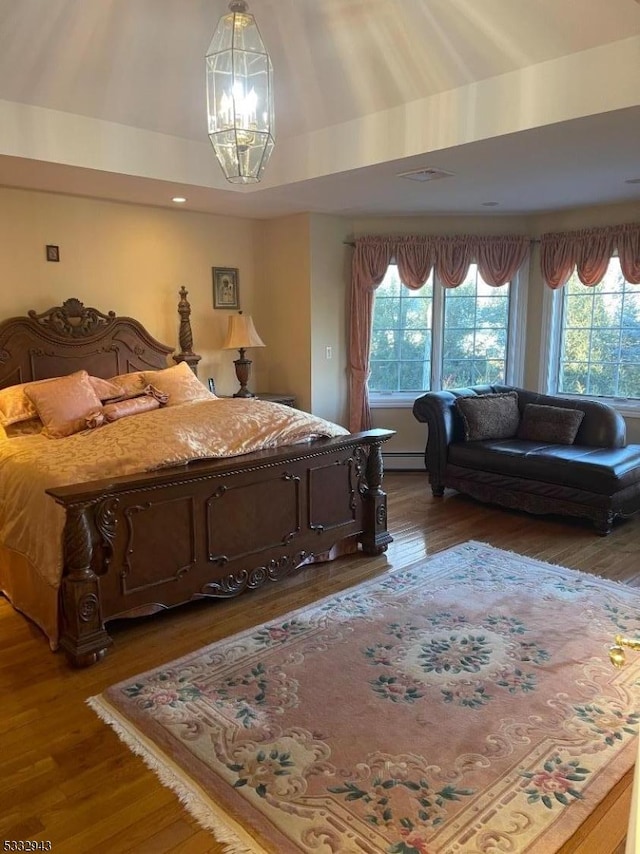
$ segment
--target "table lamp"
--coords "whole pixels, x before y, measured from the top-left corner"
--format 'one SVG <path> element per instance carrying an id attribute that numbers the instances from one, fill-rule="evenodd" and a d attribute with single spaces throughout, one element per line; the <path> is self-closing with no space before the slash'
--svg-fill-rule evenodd
<path id="1" fill-rule="evenodd" d="M 228 327 L 223 349 L 239 349 L 239 358 L 234 361 L 237 378 L 240 384 L 239 390 L 234 393 L 233 397 L 247 398 L 256 396 L 247 387 L 250 376 L 251 360 L 245 357 L 245 350 L 249 348 L 266 346 L 259 336 L 254 326 L 251 316 L 240 312 L 229 317 Z"/>

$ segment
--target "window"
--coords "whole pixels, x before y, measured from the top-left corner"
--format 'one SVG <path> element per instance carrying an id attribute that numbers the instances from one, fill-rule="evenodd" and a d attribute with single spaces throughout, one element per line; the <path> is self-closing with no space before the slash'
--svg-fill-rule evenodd
<path id="1" fill-rule="evenodd" d="M 627 399 L 636 404 L 640 403 L 640 287 L 626 282 L 617 257 L 613 257 L 610 261 L 606 274 L 599 284 L 593 287 L 583 285 L 575 272 L 563 288 L 553 293 L 551 304 L 553 326 L 548 386 L 550 391 L 568 394 L 610 399 Z"/>
<path id="2" fill-rule="evenodd" d="M 433 275 L 420 290 L 412 290 L 404 286 L 400 280 L 396 265 L 390 265 L 384 279 L 375 292 L 374 312 L 372 326 L 369 390 L 377 392 L 417 392 L 429 388 L 431 369 L 433 301 Z"/>
<path id="3" fill-rule="evenodd" d="M 484 383 L 504 383 L 506 374 L 510 284 L 497 288 L 487 285 L 478 274 L 476 265 L 472 265 L 464 282 L 457 288 L 444 290 L 444 316 L 442 362 L 442 388 L 462 387 Z"/>
<path id="4" fill-rule="evenodd" d="M 495 287 L 487 285 L 478 273 L 477 265 L 472 264 L 464 282 L 457 288 L 445 288 L 437 281 L 434 288 L 433 273 L 423 288 L 414 291 L 402 285 L 395 265 L 390 266 L 383 281 L 375 292 L 371 342 L 369 387 L 372 405 L 397 405 L 404 398 L 413 402 L 415 395 L 431 389 L 460 387 L 484 383 L 512 382 L 519 377 L 520 361 L 514 354 L 514 329 L 517 325 L 516 311 L 523 301 L 514 298 L 518 283 Z"/>

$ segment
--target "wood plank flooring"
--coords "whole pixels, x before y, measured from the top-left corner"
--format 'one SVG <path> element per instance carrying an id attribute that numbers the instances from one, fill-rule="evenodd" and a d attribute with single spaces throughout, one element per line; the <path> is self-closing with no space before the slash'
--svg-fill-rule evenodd
<path id="1" fill-rule="evenodd" d="M 147 852 L 221 853 L 223 849 L 184 810 L 175 797 L 85 704 L 86 698 L 102 691 L 109 685 L 324 596 L 469 539 L 473 539 L 640 587 L 640 517 L 618 524 L 609 537 L 601 538 L 585 523 L 553 517 L 538 517 L 489 507 L 452 493 L 441 499 L 432 499 L 424 473 L 387 473 L 384 484 L 389 496 L 389 528 L 395 538 L 386 555 L 376 558 L 351 557 L 301 570 L 296 576 L 230 601 L 194 603 L 158 616 L 111 626 L 115 643 L 103 662 L 86 670 L 70 670 L 63 655 L 51 654 L 41 632 L 0 599 L 0 840 L 50 840 L 55 854 Z M 631 773 L 616 788 L 596 815 L 563 848 L 561 854 L 621 854 L 628 814 Z"/>

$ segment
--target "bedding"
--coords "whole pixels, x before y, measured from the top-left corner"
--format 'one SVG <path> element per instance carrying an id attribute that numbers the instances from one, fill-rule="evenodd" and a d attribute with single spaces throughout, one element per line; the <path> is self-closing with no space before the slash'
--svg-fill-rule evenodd
<path id="1" fill-rule="evenodd" d="M 259 449 L 280 447 L 317 438 L 349 435 L 343 427 L 290 407 L 254 399 L 220 399 L 210 395 L 210 399 L 197 400 L 138 413 L 95 428 L 54 440 L 41 433 L 0 440 L 0 540 L 3 559 L 0 563 L 0 585 L 18 609 L 28 614 L 48 635 L 52 649 L 58 641 L 58 591 L 62 575 L 62 535 L 65 519 L 65 510 L 44 492 L 48 488 L 153 470 L 200 460 L 239 456 Z M 9 567 L 13 572 L 5 574 L 3 567 Z"/>

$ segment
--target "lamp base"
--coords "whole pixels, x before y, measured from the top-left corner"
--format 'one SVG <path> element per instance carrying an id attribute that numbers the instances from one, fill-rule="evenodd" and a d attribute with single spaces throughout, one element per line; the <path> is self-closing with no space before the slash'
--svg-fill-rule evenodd
<path id="1" fill-rule="evenodd" d="M 250 391 L 247 386 L 249 379 L 252 360 L 245 358 L 245 349 L 240 347 L 239 351 L 240 357 L 234 361 L 237 378 L 240 384 L 240 389 L 232 396 L 239 398 L 251 398 L 256 396 Z"/>

